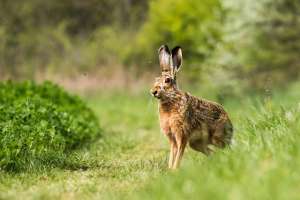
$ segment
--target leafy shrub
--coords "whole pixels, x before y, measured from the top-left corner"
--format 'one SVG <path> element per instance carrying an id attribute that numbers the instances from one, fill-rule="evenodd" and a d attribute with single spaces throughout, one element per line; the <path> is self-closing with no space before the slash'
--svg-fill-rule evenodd
<path id="1" fill-rule="evenodd" d="M 67 153 L 83 144 L 96 138 L 100 134 L 100 130 L 96 116 L 94 114 L 79 97 L 70 95 L 59 87 L 49 82 L 38 85 L 32 82 L 16 83 L 10 82 L 0 83 L 0 167 L 7 170 L 17 170 L 32 169 L 37 166 L 56 165 L 62 162 Z"/>

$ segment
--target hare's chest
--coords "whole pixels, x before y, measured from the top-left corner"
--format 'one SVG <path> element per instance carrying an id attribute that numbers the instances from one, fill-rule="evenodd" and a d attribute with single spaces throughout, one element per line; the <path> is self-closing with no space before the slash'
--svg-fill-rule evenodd
<path id="1" fill-rule="evenodd" d="M 182 121 L 183 117 L 176 113 L 160 113 L 160 127 L 162 131 L 166 134 L 169 134 L 173 132 L 176 132 L 177 128 L 178 129 L 184 128 L 183 127 L 184 122 Z"/>
<path id="2" fill-rule="evenodd" d="M 160 112 L 159 116 L 160 126 L 161 129 L 163 133 L 168 134 L 172 131 L 171 130 L 170 115 L 168 113 Z"/>

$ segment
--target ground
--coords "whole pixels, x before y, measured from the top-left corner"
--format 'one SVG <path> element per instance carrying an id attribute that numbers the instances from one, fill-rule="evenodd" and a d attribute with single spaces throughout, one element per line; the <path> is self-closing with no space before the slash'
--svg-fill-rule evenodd
<path id="1" fill-rule="evenodd" d="M 232 119 L 235 129 L 234 142 L 231 148 L 218 151 L 212 156 L 207 157 L 188 148 L 186 152 L 180 169 L 171 171 L 167 169 L 168 142 L 159 129 L 157 111 L 157 103 L 146 90 L 138 93 L 113 92 L 109 93 L 104 92 L 84 97 L 98 116 L 104 132 L 101 138 L 85 149 L 81 149 L 69 156 L 69 161 L 64 168 L 47 169 L 37 172 L 12 174 L 0 171 L 0 199 L 161 199 L 299 199 L 300 181 L 300 167 L 299 104 L 299 93 L 292 92 L 285 94 L 284 99 L 279 94 L 271 99 L 261 99 L 251 98 L 240 100 L 226 101 L 224 105 Z"/>

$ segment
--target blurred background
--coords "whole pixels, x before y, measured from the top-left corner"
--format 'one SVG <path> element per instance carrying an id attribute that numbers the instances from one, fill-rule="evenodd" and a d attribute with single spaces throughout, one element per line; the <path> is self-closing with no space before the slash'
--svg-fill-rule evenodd
<path id="1" fill-rule="evenodd" d="M 294 0 L 141 0 L 53 0 L 49 1 L 33 0 L 16 1 L 8 0 L 0 0 L 0 80 L 12 79 L 16 80 L 33 79 L 39 81 L 47 79 L 60 84 L 69 89 L 77 91 L 98 91 L 102 89 L 127 89 L 131 91 L 142 90 L 149 87 L 155 76 L 159 75 L 157 51 L 160 45 L 167 44 L 172 47 L 179 44 L 183 49 L 184 66 L 179 76 L 183 85 L 187 85 L 209 91 L 214 90 L 220 101 L 229 96 L 241 96 L 245 93 L 250 93 L 254 92 L 266 95 L 271 95 L 274 89 L 285 89 L 296 82 L 299 77 L 300 67 L 300 0 Z"/>

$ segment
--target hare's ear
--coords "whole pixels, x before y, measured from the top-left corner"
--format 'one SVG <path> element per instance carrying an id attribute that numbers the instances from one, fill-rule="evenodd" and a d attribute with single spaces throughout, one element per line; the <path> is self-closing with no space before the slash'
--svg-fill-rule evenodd
<path id="1" fill-rule="evenodd" d="M 163 72 L 167 72 L 171 71 L 170 60 L 170 53 L 169 49 L 167 45 L 163 45 L 159 48 L 158 52 L 159 56 L 159 61 L 162 73 Z"/>
<path id="2" fill-rule="evenodd" d="M 176 47 L 172 49 L 172 66 L 174 69 L 175 74 L 177 72 L 178 72 L 182 64 L 182 52 L 181 47 L 177 46 Z"/>

